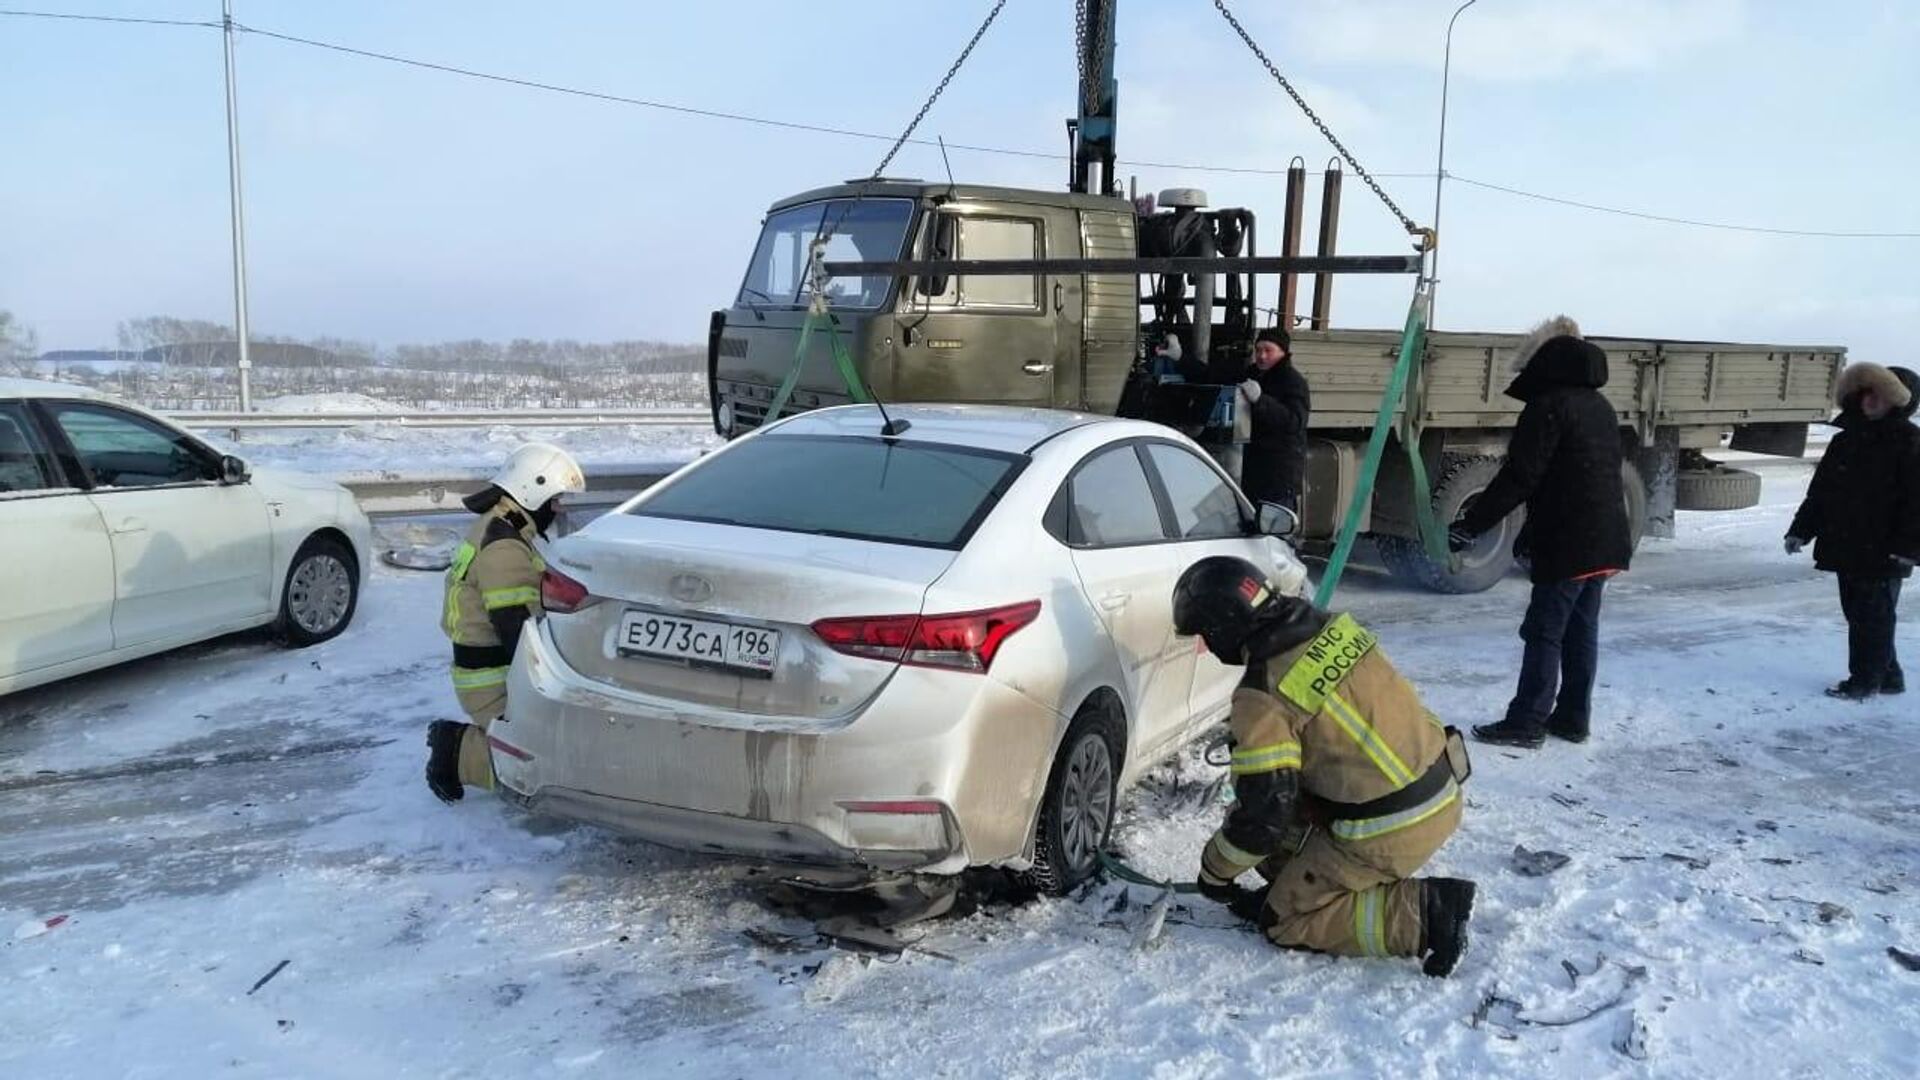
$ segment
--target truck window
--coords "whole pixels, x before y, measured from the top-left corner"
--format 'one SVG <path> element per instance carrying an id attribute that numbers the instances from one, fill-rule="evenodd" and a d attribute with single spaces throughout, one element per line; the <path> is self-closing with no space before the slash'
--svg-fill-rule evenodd
<path id="1" fill-rule="evenodd" d="M 1032 220 L 960 216 L 957 248 L 952 257 L 960 259 L 1028 259 L 1041 257 L 1038 222 Z M 1030 276 L 976 276 L 948 279 L 941 295 L 916 297 L 918 303 L 949 306 L 1031 309 L 1038 306 L 1039 278 Z M 929 215 L 927 229 L 935 229 L 939 216 Z"/>
<path id="2" fill-rule="evenodd" d="M 825 250 L 827 260 L 860 261 L 897 259 L 902 253 L 914 204 L 903 199 L 840 199 L 787 208 L 768 216 L 736 301 L 742 307 L 794 309 L 806 304 L 806 271 L 810 245 L 825 226 L 839 223 Z M 873 309 L 883 304 L 893 284 L 890 276 L 834 277 L 827 288 L 835 306 L 848 309 Z"/>

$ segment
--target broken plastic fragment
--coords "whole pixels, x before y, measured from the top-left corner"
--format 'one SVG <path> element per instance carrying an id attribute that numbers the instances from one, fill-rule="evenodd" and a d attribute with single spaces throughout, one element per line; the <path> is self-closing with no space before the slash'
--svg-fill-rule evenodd
<path id="1" fill-rule="evenodd" d="M 1522 845 L 1516 845 L 1512 855 L 1512 865 L 1514 870 L 1523 876 L 1536 877 L 1544 877 L 1568 865 L 1572 859 L 1568 855 L 1550 850 L 1531 851 Z"/>

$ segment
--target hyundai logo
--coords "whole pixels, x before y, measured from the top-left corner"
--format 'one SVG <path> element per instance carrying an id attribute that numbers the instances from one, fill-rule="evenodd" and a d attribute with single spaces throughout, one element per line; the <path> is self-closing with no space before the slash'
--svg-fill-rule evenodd
<path id="1" fill-rule="evenodd" d="M 674 599 L 687 604 L 701 604 L 712 598 L 713 592 L 713 585 L 704 578 L 692 573 L 682 573 L 674 576 L 669 583 L 669 590 Z"/>

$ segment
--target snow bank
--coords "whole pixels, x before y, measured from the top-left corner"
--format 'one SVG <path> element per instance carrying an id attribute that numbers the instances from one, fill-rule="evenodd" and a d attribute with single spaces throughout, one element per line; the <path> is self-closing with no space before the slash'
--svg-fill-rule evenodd
<path id="1" fill-rule="evenodd" d="M 290 395 L 256 400 L 254 404 L 257 412 L 276 414 L 342 413 L 371 413 L 394 414 L 412 411 L 406 407 L 363 394 L 348 392 L 334 392 L 315 394 Z"/>

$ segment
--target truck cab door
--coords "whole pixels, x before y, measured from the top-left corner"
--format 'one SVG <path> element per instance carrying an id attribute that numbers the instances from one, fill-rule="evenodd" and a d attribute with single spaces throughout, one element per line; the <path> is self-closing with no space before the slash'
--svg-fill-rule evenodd
<path id="1" fill-rule="evenodd" d="M 1042 276 L 975 275 L 916 279 L 903 293 L 896 317 L 899 343 L 892 392 L 897 400 L 982 403 L 1045 407 L 1053 405 L 1057 321 Z M 1046 232 L 1043 211 L 1018 207 L 979 213 L 948 208 L 926 213 L 915 249 L 927 258 L 1024 259 L 1044 257 Z"/>

